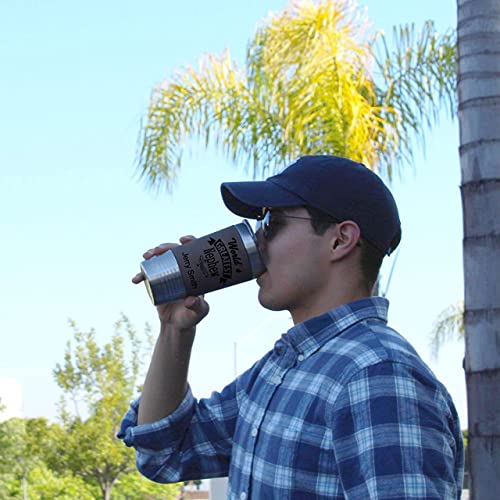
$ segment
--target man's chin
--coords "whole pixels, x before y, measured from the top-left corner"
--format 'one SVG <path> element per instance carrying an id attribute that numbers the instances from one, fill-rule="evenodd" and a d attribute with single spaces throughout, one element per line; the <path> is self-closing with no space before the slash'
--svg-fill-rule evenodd
<path id="1" fill-rule="evenodd" d="M 258 296 L 258 300 L 262 307 L 272 311 L 281 311 L 286 309 L 287 308 L 283 305 L 278 303 L 266 294 L 262 287 L 259 290 Z"/>

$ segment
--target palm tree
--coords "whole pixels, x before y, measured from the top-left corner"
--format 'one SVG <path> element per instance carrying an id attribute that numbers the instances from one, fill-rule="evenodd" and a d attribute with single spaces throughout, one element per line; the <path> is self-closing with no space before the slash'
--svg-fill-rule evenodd
<path id="1" fill-rule="evenodd" d="M 482 499 L 498 498 L 500 487 L 500 244 L 500 51 L 500 6 L 498 0 L 458 0 L 458 88 L 459 108 L 461 183 L 464 229 L 463 249 L 464 259 L 464 320 L 466 344 L 466 376 L 468 400 L 469 450 L 471 481 L 471 498 Z"/>
<path id="2" fill-rule="evenodd" d="M 394 168 L 412 159 L 413 139 L 423 141 L 425 132 L 436 120 L 444 101 L 451 113 L 455 112 L 456 55 L 454 34 L 450 32 L 440 36 L 429 21 L 418 34 L 414 25 L 394 28 L 394 48 L 389 48 L 385 35 L 372 29 L 364 12 L 347 0 L 304 1 L 291 3 L 283 12 L 271 16 L 256 32 L 248 47 L 245 66 L 240 69 L 227 52 L 219 56 L 209 55 L 202 60 L 198 68 L 187 67 L 154 88 L 145 122 L 141 130 L 138 170 L 150 187 L 171 189 L 181 163 L 184 143 L 187 138 L 198 138 L 206 144 L 214 144 L 236 162 L 243 161 L 256 178 L 272 172 L 299 155 L 320 153 L 346 156 L 359 161 L 391 178 Z"/>

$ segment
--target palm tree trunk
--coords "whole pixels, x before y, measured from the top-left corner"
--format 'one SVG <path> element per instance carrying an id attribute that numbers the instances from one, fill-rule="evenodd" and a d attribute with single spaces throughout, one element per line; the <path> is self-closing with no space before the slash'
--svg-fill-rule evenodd
<path id="1" fill-rule="evenodd" d="M 464 320 L 466 343 L 466 375 L 468 402 L 470 475 L 470 493 L 472 499 L 497 499 L 500 488 L 500 215 L 500 0 L 458 0 L 458 53 L 459 57 L 458 80 L 460 141 L 460 160 L 462 175 L 461 189 L 464 223 L 464 238 L 463 242 L 465 291 Z"/>

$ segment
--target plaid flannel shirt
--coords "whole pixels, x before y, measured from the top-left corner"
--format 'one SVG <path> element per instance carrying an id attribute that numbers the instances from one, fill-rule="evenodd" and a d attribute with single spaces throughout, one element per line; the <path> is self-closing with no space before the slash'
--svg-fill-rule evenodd
<path id="1" fill-rule="evenodd" d="M 196 400 L 189 389 L 180 406 L 170 416 L 151 424 L 137 426 L 138 400 L 134 402 L 124 419 L 118 436 L 136 449 L 137 465 L 142 474 L 155 481 L 164 483 L 229 475 L 228 499 L 357 499 L 460 498 L 463 474 L 463 445 L 458 416 L 448 392 L 405 339 L 386 325 L 388 302 L 381 297 L 372 297 L 333 309 L 327 313 L 294 326 L 276 342 L 274 349 L 222 391 L 206 399 Z"/>

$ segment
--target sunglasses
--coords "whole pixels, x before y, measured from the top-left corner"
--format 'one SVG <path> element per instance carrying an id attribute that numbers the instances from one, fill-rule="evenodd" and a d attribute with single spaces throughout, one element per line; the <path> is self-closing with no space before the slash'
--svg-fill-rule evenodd
<path id="1" fill-rule="evenodd" d="M 255 232 L 262 230 L 263 237 L 268 241 L 274 237 L 277 233 L 286 223 L 284 219 L 313 220 L 323 220 L 335 223 L 339 221 L 332 219 L 322 219 L 303 217 L 286 215 L 281 212 L 274 212 L 270 209 L 266 208 L 261 216 L 258 216 L 255 228 Z"/>

